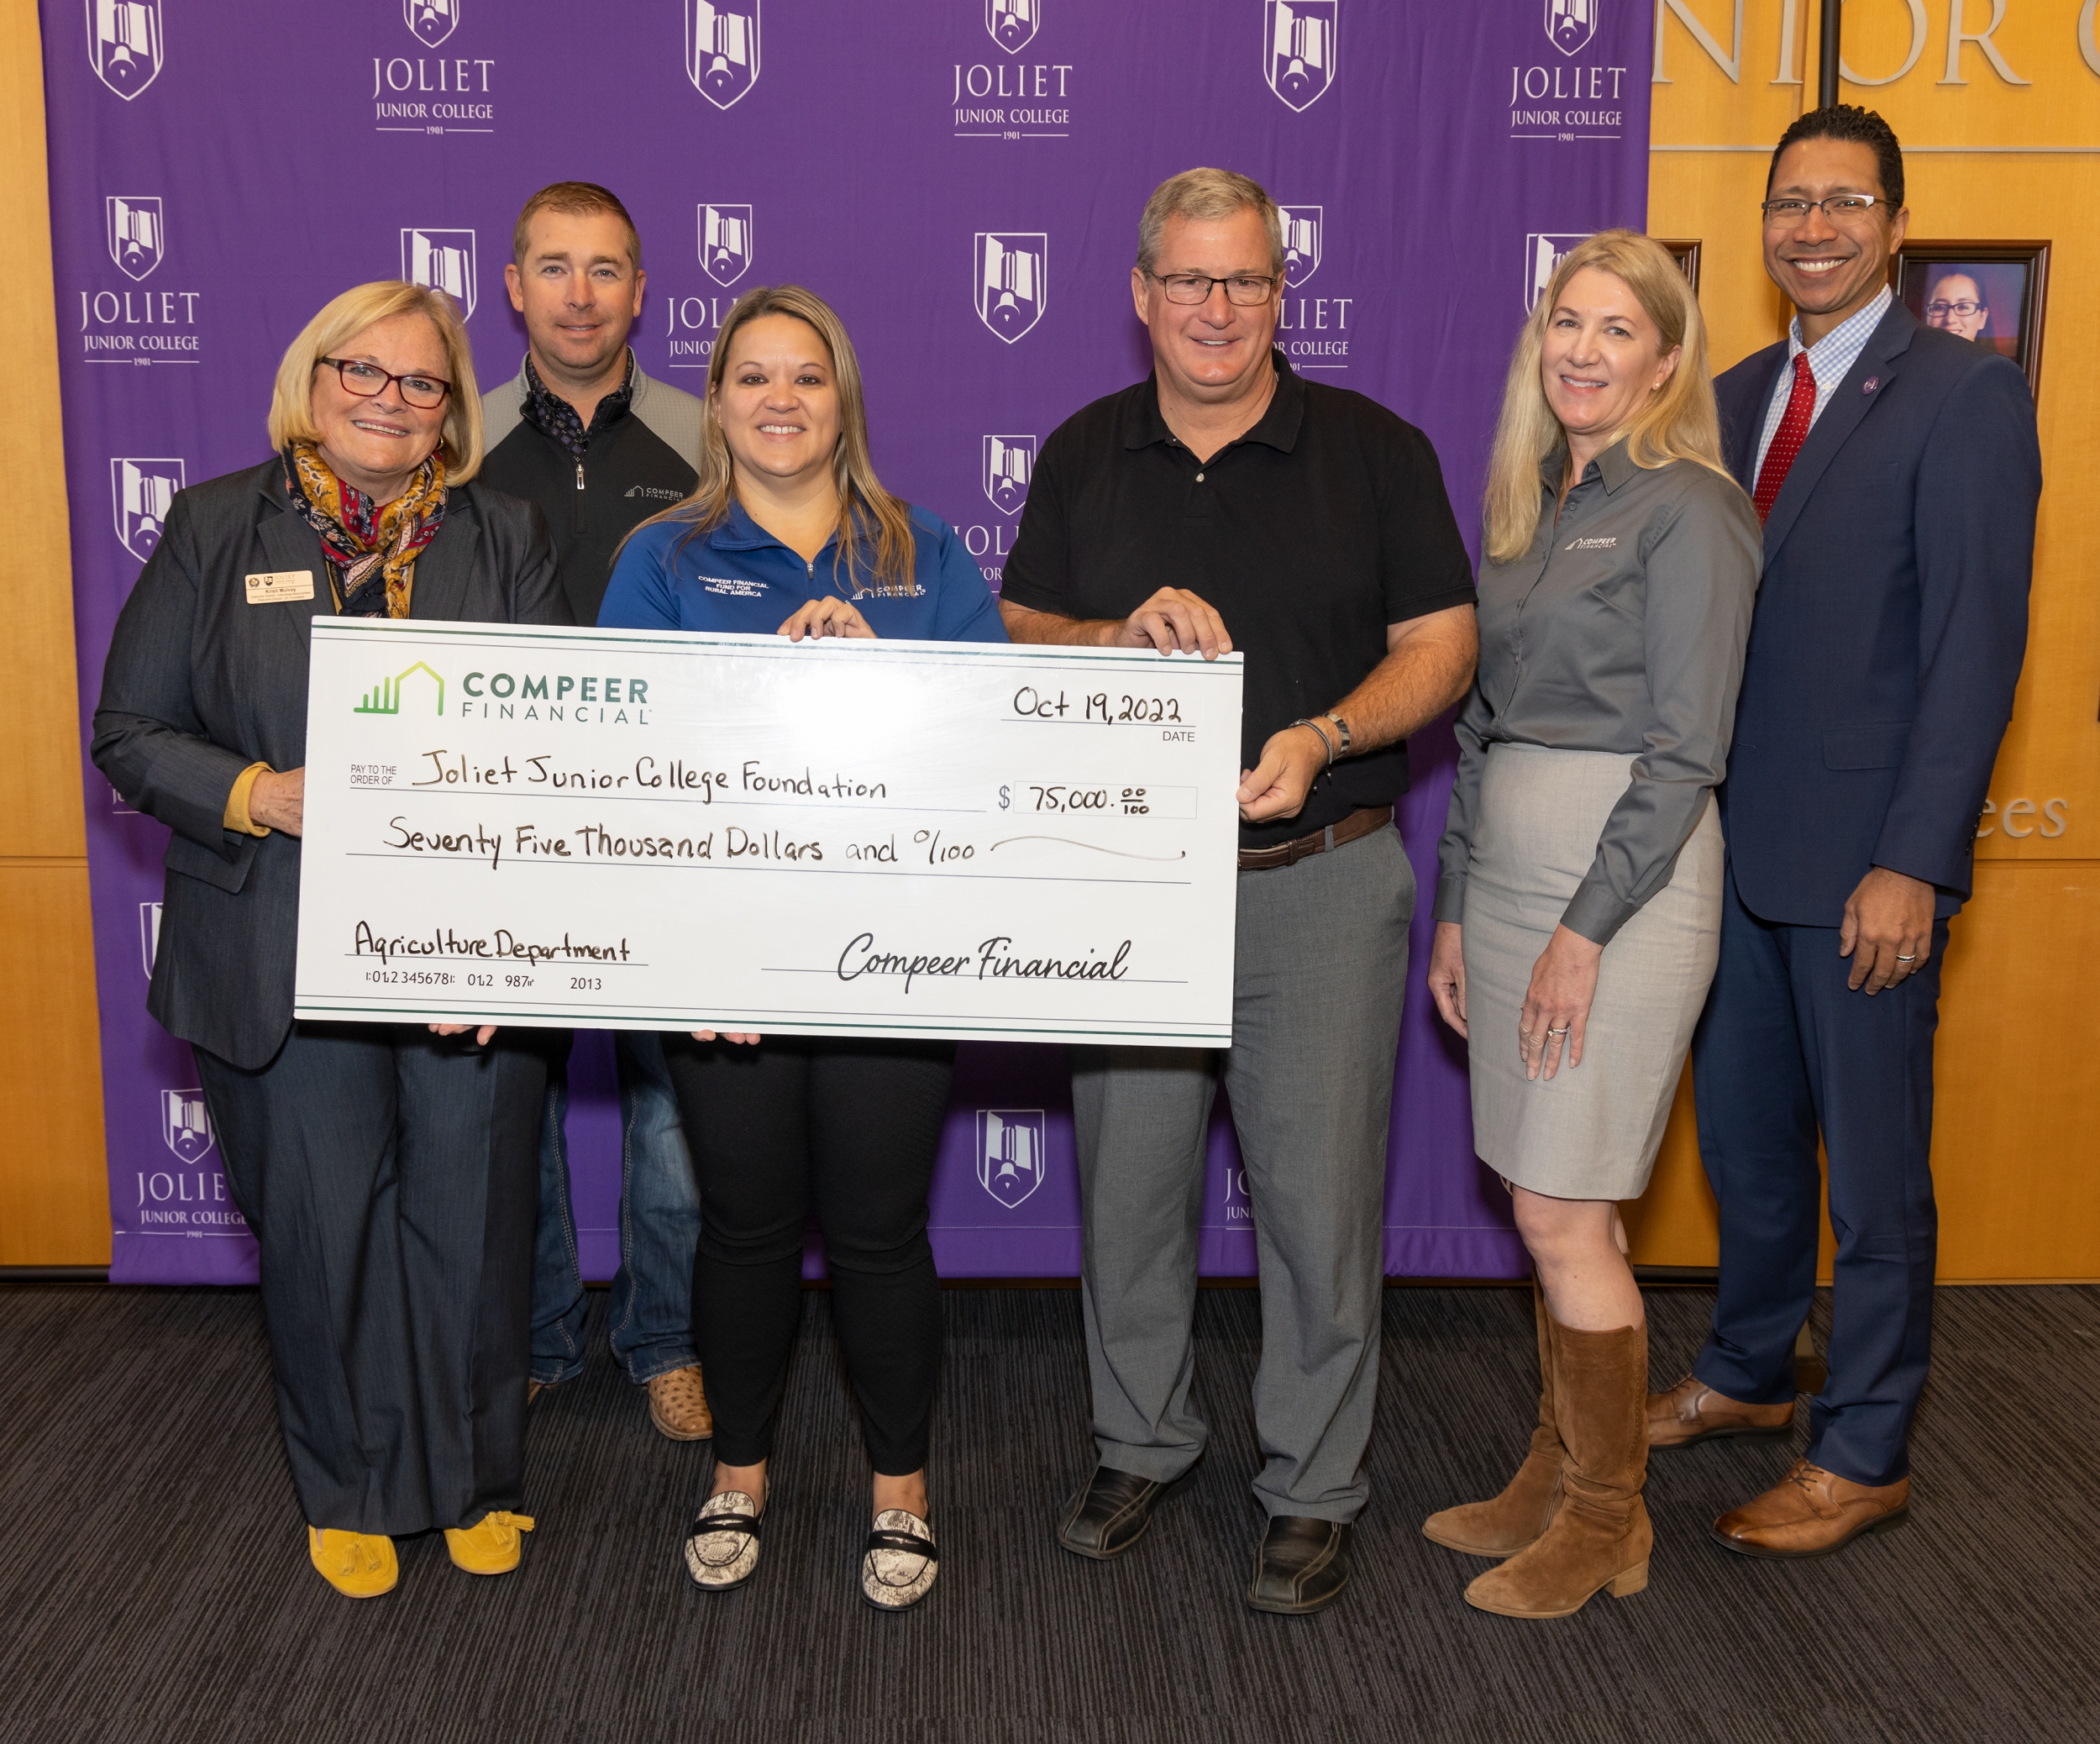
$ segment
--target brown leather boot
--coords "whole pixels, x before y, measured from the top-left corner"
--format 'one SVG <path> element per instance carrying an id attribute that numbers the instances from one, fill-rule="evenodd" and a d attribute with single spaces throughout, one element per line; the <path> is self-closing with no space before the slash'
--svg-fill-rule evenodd
<path id="1" fill-rule="evenodd" d="M 1595 1333 L 1568 1328 L 1548 1316 L 1556 1416 L 1563 1450 L 1561 1502 L 1540 1540 L 1471 1583 L 1464 1596 L 1474 1607 L 1513 1617 L 1549 1618 L 1571 1615 L 1605 1587 L 1617 1598 L 1640 1592 L 1646 1584 L 1653 1533 L 1641 1493 L 1646 1470 L 1646 1337 L 1645 1325 Z"/>
<path id="2" fill-rule="evenodd" d="M 1430 1540 L 1467 1554 L 1501 1558 L 1509 1557 L 1536 1541 L 1544 1532 L 1561 1500 L 1562 1448 L 1556 1420 L 1548 1316 L 1541 1293 L 1535 1283 L 1534 1300 L 1541 1380 L 1537 1421 L 1525 1458 L 1504 1491 L 1493 1500 L 1448 1508 L 1430 1516 L 1420 1529 Z"/>

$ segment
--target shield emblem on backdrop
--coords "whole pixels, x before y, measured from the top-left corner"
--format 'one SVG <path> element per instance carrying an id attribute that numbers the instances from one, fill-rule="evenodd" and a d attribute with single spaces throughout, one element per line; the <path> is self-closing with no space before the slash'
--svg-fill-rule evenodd
<path id="1" fill-rule="evenodd" d="M 106 200 L 106 227 L 108 253 L 118 268 L 134 281 L 144 281 L 157 266 L 164 257 L 165 237 L 162 202 L 159 197 L 108 197 Z"/>
<path id="2" fill-rule="evenodd" d="M 112 458 L 111 464 L 113 519 L 117 534 L 125 549 L 141 561 L 149 559 L 159 542 L 173 497 L 186 485 L 185 464 L 181 459 Z"/>
<path id="3" fill-rule="evenodd" d="M 985 0 L 987 31 L 1000 49 L 1011 55 L 1019 52 L 1033 39 L 1039 27 L 1041 0 Z"/>
<path id="4" fill-rule="evenodd" d="M 977 233 L 975 238 L 975 306 L 979 318 L 990 331 L 1010 344 L 1021 338 L 1037 324 L 1047 307 L 1047 233 Z"/>
<path id="5" fill-rule="evenodd" d="M 140 939 L 145 975 L 150 980 L 156 959 L 163 905 L 156 901 L 139 903 Z"/>
<path id="6" fill-rule="evenodd" d="M 1043 1111 L 979 1109 L 975 1115 L 979 1180 L 989 1195 L 1009 1209 L 1016 1208 L 1032 1195 L 1042 1184 L 1046 1171 L 1045 1116 Z"/>
<path id="7" fill-rule="evenodd" d="M 716 107 L 726 111 L 751 89 L 760 71 L 760 0 L 740 0 L 733 6 L 717 5 L 711 0 L 685 0 L 687 24 L 687 72 L 695 87 Z"/>
<path id="8" fill-rule="evenodd" d="M 1024 503 L 1037 454 L 1037 439 L 1032 435 L 986 435 L 983 439 L 983 484 L 985 494 L 999 513 L 1010 516 L 1018 514 Z"/>
<path id="9" fill-rule="evenodd" d="M 195 1164 L 213 1148 L 214 1137 L 201 1089 L 183 1090 L 165 1090 L 161 1091 L 162 1135 L 170 1150 L 186 1164 Z"/>
<path id="10" fill-rule="evenodd" d="M 1524 307 L 1527 315 L 1546 290 L 1562 258 L 1591 233 L 1562 234 L 1528 234 L 1525 241 L 1525 288 Z"/>
<path id="11" fill-rule="evenodd" d="M 700 262 L 709 276 L 726 289 L 733 285 L 748 270 L 753 260 L 753 207 L 749 204 L 703 204 L 699 208 Z"/>
<path id="12" fill-rule="evenodd" d="M 126 101 L 134 98 L 152 83 L 162 67 L 164 55 L 160 0 L 85 0 L 91 67 L 105 87 Z"/>
<path id="13" fill-rule="evenodd" d="M 474 313 L 476 299 L 476 260 L 475 232 L 470 229 L 409 228 L 401 230 L 402 279 L 445 293 L 456 302 L 468 318 Z"/>
<path id="14" fill-rule="evenodd" d="M 1316 272 L 1320 262 L 1325 208 L 1318 206 L 1286 206 L 1279 208 L 1285 257 L 1284 278 L 1287 286 L 1295 287 L 1303 284 Z"/>
<path id="15" fill-rule="evenodd" d="M 1546 0 L 1545 31 L 1554 47 L 1565 55 L 1573 55 L 1587 47 L 1593 37 L 1598 25 L 1601 0 Z"/>
<path id="16" fill-rule="evenodd" d="M 410 32 L 428 48 L 436 48 L 447 39 L 459 24 L 461 0 L 402 0 L 404 20 Z"/>
<path id="17" fill-rule="evenodd" d="M 1334 79 L 1336 64 L 1336 34 L 1339 0 L 1265 0 L 1264 77 L 1273 93 L 1292 110 L 1302 113 L 1326 92 Z"/>

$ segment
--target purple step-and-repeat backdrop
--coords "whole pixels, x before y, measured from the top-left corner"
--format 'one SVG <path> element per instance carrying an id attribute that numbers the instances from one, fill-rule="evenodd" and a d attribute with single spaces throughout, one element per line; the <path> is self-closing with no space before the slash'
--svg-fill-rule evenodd
<path id="1" fill-rule="evenodd" d="M 113 623 L 178 489 L 262 459 L 270 386 L 281 350 L 323 302 L 354 282 L 400 275 L 441 286 L 465 307 L 484 385 L 513 375 L 524 343 L 501 281 L 517 207 L 548 181 L 593 179 L 617 191 L 638 221 L 650 281 L 634 347 L 649 373 L 698 389 L 717 322 L 740 292 L 763 282 L 806 282 L 842 310 L 865 368 L 877 464 L 886 485 L 957 524 L 996 586 L 1040 439 L 1078 406 L 1143 375 L 1149 360 L 1126 291 L 1140 207 L 1158 181 L 1199 163 L 1251 173 L 1283 203 L 1290 255 L 1281 343 L 1307 376 L 1369 395 L 1429 431 L 1469 529 L 1510 339 L 1560 251 L 1596 228 L 1645 222 L 1651 5 L 1632 0 L 650 0 L 583 10 L 551 0 L 44 0 L 42 13 L 83 744 Z M 249 1281 L 255 1249 L 228 1199 L 190 1053 L 145 1016 L 167 831 L 124 806 L 84 758 L 117 1281 Z M 934 1247 L 948 1274 L 1042 1277 L 1077 1270 L 1078 1208 L 1065 1063 L 1059 1049 L 966 1045 L 933 1191 Z M 1391 1274 L 1513 1276 L 1523 1268 L 1501 1190 L 1473 1157 L 1463 1064 L 1414 975 L 1397 1069 L 1384 1241 Z M 570 1125 L 586 1274 L 606 1278 L 617 1261 L 618 1132 L 607 1037 L 579 1037 Z M 1202 1258 L 1214 1275 L 1254 1269 L 1249 1208 L 1223 1111 L 1211 1144 Z M 1442 728 L 1418 738 L 1402 825 L 1425 893 L 1449 784 L 1452 742 Z"/>

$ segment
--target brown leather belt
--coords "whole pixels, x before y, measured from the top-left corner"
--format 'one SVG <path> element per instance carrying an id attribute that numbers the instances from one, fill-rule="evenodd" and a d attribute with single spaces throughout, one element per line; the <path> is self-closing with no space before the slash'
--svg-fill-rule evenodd
<path id="1" fill-rule="evenodd" d="M 1238 868 L 1242 870 L 1270 869 L 1293 865 L 1299 860 L 1356 841 L 1393 823 L 1395 814 L 1393 805 L 1357 809 L 1341 822 L 1325 829 L 1266 848 L 1238 850 Z"/>

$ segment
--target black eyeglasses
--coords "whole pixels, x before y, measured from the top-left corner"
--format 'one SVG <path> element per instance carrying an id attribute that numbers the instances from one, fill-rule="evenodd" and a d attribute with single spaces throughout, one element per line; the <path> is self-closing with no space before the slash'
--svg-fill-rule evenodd
<path id="1" fill-rule="evenodd" d="M 1214 286 L 1225 285 L 1229 302 L 1236 305 L 1249 307 L 1263 305 L 1271 299 L 1276 282 L 1274 277 L 1246 274 L 1221 276 L 1181 273 L 1160 276 L 1147 271 L 1145 276 L 1163 286 L 1168 302 L 1184 305 L 1199 305 L 1209 302 Z"/>
<path id="2" fill-rule="evenodd" d="M 443 404 L 451 391 L 452 384 L 442 379 L 421 374 L 394 375 L 370 362 L 323 357 L 317 360 L 315 368 L 325 365 L 334 368 L 345 392 L 361 397 L 376 397 L 391 385 L 398 384 L 404 403 L 417 409 L 433 409 Z"/>

